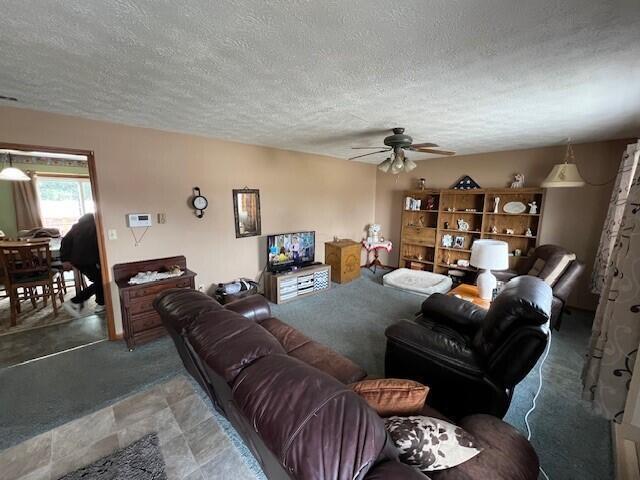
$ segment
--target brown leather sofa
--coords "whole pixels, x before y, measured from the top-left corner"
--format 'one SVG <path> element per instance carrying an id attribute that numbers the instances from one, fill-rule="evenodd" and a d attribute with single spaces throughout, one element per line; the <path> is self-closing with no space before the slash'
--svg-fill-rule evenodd
<path id="1" fill-rule="evenodd" d="M 269 479 L 363 479 L 418 480 L 427 478 L 452 480 L 487 479 L 537 479 L 538 459 L 531 445 L 512 427 L 493 417 L 478 415 L 464 419 L 458 424 L 474 435 L 484 450 L 482 454 L 458 467 L 427 476 L 399 462 L 396 451 L 384 428 L 383 419 L 346 385 L 364 378 L 367 373 L 351 361 L 328 348 L 311 340 L 292 327 L 272 317 L 268 303 L 261 296 L 253 296 L 222 306 L 205 294 L 191 290 L 178 289 L 162 292 L 153 303 L 174 341 L 185 366 L 209 395 L 216 409 L 229 420 L 257 459 Z M 425 414 L 440 415 L 425 406 Z"/>
<path id="2" fill-rule="evenodd" d="M 567 300 L 577 281 L 584 271 L 585 264 L 576 259 L 570 263 L 559 278 L 551 285 L 553 292 L 553 296 L 550 326 L 558 331 L 560 327 Z M 550 244 L 546 244 L 536 248 L 532 255 L 520 262 L 517 269 L 493 272 L 498 280 L 506 282 L 518 276 L 527 275 L 537 260 L 541 258 L 545 262 L 544 267 L 538 276 L 544 277 L 546 272 L 551 270 L 557 266 L 563 256 L 572 253 L 562 247 Z"/>

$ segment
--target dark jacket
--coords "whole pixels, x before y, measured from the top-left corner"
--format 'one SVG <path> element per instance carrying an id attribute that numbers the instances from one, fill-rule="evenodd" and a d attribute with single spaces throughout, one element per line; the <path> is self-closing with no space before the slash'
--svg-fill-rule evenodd
<path id="1" fill-rule="evenodd" d="M 99 264 L 99 256 L 95 221 L 93 214 L 86 214 L 79 219 L 77 223 L 73 225 L 71 229 L 62 239 L 60 252 L 61 260 L 68 262 L 77 267 L 82 266 L 86 266 Z"/>

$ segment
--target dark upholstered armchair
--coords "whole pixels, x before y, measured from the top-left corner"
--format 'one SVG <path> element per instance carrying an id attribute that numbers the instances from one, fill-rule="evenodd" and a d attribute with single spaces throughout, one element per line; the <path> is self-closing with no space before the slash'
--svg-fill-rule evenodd
<path id="1" fill-rule="evenodd" d="M 387 343 L 385 362 L 385 376 L 391 378 L 404 378 L 416 380 L 430 387 L 429 404 L 451 418 L 457 419 L 473 413 L 485 413 L 501 418 L 505 415 L 510 404 L 514 388 L 531 370 L 545 349 L 548 341 L 552 293 L 551 288 L 540 279 L 530 276 L 521 276 L 510 281 L 492 303 L 489 310 L 485 310 L 467 301 L 451 296 L 435 294 L 425 300 L 419 316 L 414 321 L 402 320 L 386 329 Z"/>
<path id="2" fill-rule="evenodd" d="M 575 254 L 559 246 L 548 244 L 537 247 L 531 256 L 521 263 L 516 270 L 497 271 L 493 272 L 497 279 L 505 282 L 522 275 L 534 275 L 544 280 L 552 287 L 553 297 L 551 315 L 551 327 L 559 330 L 563 314 L 568 297 L 585 268 L 584 264 L 575 258 Z"/>

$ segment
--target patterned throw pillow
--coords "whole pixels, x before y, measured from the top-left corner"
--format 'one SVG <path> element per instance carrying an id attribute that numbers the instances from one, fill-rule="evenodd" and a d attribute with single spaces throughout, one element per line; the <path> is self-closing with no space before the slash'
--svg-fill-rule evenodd
<path id="1" fill-rule="evenodd" d="M 446 469 L 459 465 L 479 454 L 483 450 L 476 446 L 476 439 L 461 428 L 442 420 L 425 416 L 395 417 L 385 419 L 385 426 L 399 451 L 400 460 L 405 463 L 414 466 L 423 472 Z"/>

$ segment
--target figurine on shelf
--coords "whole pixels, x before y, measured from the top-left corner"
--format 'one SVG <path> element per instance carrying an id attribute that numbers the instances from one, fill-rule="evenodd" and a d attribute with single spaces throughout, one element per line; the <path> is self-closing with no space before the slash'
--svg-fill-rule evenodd
<path id="1" fill-rule="evenodd" d="M 449 222 L 445 221 L 444 224 L 444 229 L 449 229 Z"/>
<path id="2" fill-rule="evenodd" d="M 521 256 L 522 252 L 521 253 L 521 249 L 514 249 L 513 255 L 516 257 L 517 257 Z"/>
<path id="3" fill-rule="evenodd" d="M 464 220 L 464 219 L 461 218 L 457 220 L 457 222 L 458 230 L 463 231 L 468 231 L 470 227 L 469 223 Z"/>
<path id="4" fill-rule="evenodd" d="M 422 216 L 421 215 L 418 219 L 418 225 L 416 226 L 420 227 L 424 227 L 425 225 L 424 226 L 424 221 Z"/>
<path id="5" fill-rule="evenodd" d="M 493 234 L 498 234 L 498 230 L 496 226 L 494 224 L 492 227 L 491 225 L 490 232 Z"/>
<path id="6" fill-rule="evenodd" d="M 435 210 L 435 199 L 433 196 L 429 196 L 426 201 L 426 209 L 429 210 Z"/>
<path id="7" fill-rule="evenodd" d="M 533 234 L 531 228 L 527 228 L 525 232 L 525 236 L 529 237 L 533 237 Z"/>
<path id="8" fill-rule="evenodd" d="M 523 188 L 524 186 L 524 174 L 520 173 L 516 173 L 514 177 L 514 181 L 511 183 L 510 188 L 516 189 L 519 188 Z"/>
<path id="9" fill-rule="evenodd" d="M 499 211 L 500 197 L 495 197 L 494 200 L 494 208 L 493 213 L 495 214 L 499 213 Z"/>
<path id="10" fill-rule="evenodd" d="M 529 214 L 533 215 L 537 214 L 537 210 L 538 208 L 535 200 L 530 203 L 528 203 L 529 207 Z"/>
<path id="11" fill-rule="evenodd" d="M 505 230 L 505 234 L 509 235 L 513 235 L 514 234 L 514 230 L 510 228 L 506 228 Z"/>
<path id="12" fill-rule="evenodd" d="M 420 178 L 418 182 L 418 189 L 421 190 L 425 190 L 426 188 L 426 179 L 424 178 Z"/>

